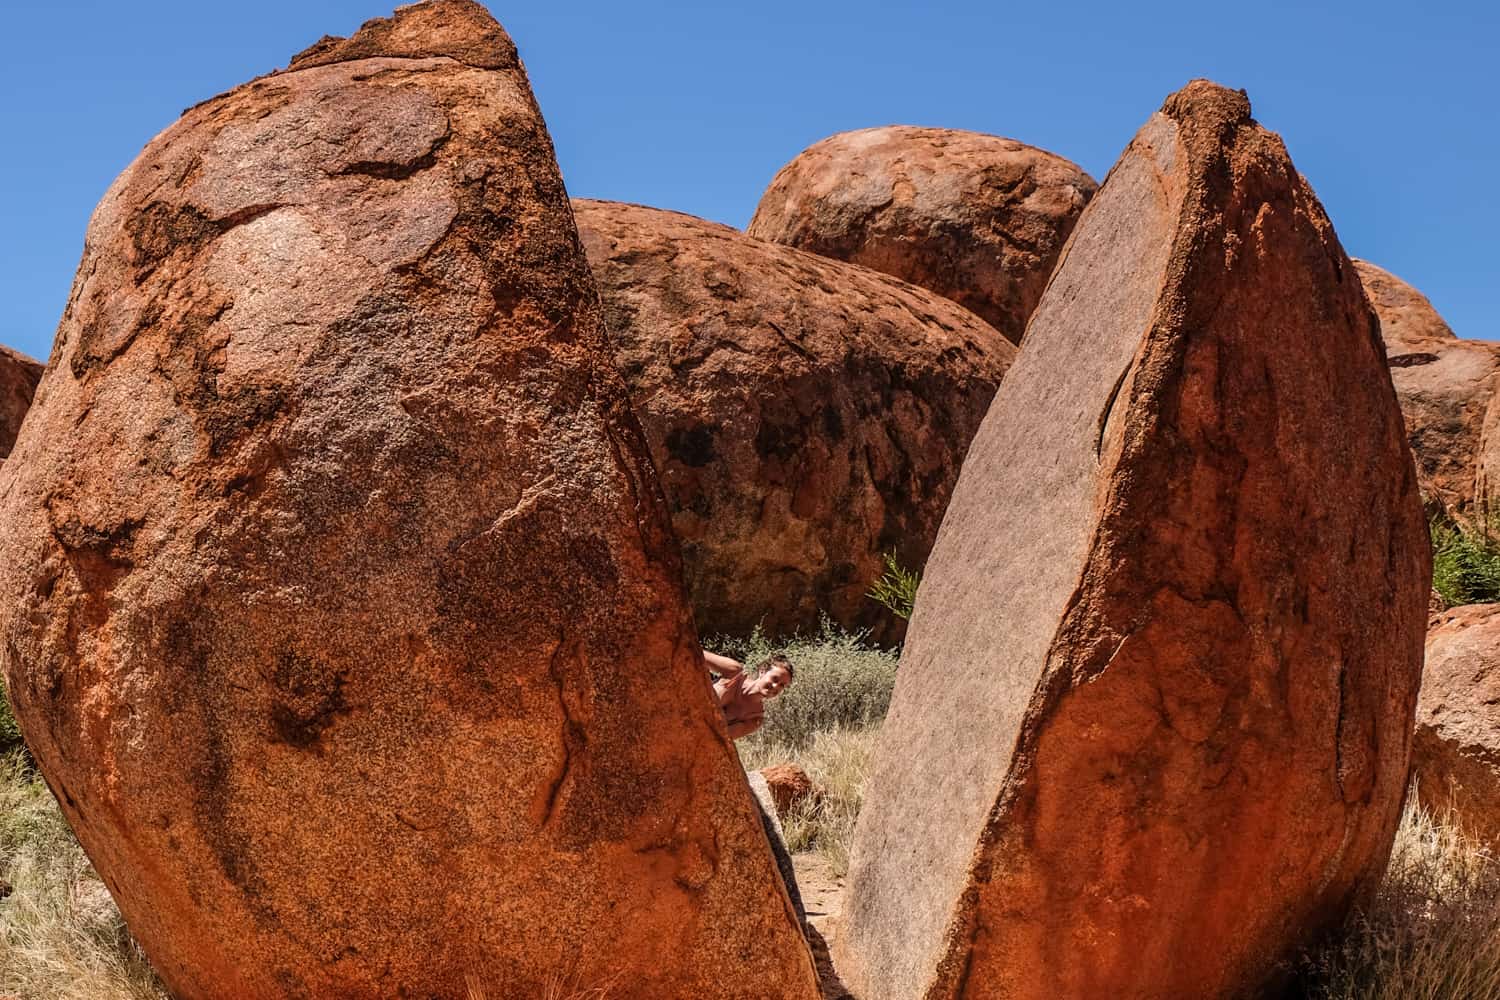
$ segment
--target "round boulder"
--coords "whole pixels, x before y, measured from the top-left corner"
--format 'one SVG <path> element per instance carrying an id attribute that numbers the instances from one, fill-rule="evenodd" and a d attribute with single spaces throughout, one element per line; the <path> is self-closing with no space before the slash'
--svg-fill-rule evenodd
<path id="1" fill-rule="evenodd" d="M 1008 138 L 951 129 L 891 126 L 841 133 L 813 145 L 780 170 L 765 193 L 747 230 L 752 236 L 880 270 L 954 300 L 989 322 L 1018 345 L 1066 240 L 1098 184 L 1078 166 L 1062 157 Z"/>
<path id="2" fill-rule="evenodd" d="M 1500 847 L 1500 604 L 1458 606 L 1437 616 L 1427 635 L 1424 673 L 1417 713 L 1412 768 L 1420 801 L 1438 817 L 1454 819 L 1467 832 L 1494 847 Z"/>
<path id="3" fill-rule="evenodd" d="M 990 326 L 952 302 L 882 274 L 754 239 L 731 228 L 674 212 L 581 199 L 573 204 L 584 246 L 599 284 L 618 367 L 629 386 L 681 539 L 690 596 L 703 633 L 747 634 L 758 625 L 773 633 L 816 630 L 822 613 L 847 626 L 879 627 L 885 639 L 900 633 L 888 614 L 866 596 L 889 551 L 910 569 L 925 563 L 963 459 L 1015 349 Z"/>
<path id="4" fill-rule="evenodd" d="M 1389 354 L 1394 357 L 1429 345 L 1434 341 L 1450 341 L 1458 339 L 1427 297 L 1411 285 L 1383 268 L 1362 259 L 1351 259 L 1370 302 L 1380 318 L 1382 336 Z"/>
<path id="5" fill-rule="evenodd" d="M 1466 518 L 1473 512 L 1479 491 L 1478 473 L 1486 414 L 1495 393 L 1496 375 L 1500 370 L 1500 344 L 1457 338 L 1425 296 L 1398 277 L 1366 261 L 1352 261 L 1378 317 L 1392 379 L 1401 407 L 1423 497 L 1430 508 L 1450 518 Z"/>

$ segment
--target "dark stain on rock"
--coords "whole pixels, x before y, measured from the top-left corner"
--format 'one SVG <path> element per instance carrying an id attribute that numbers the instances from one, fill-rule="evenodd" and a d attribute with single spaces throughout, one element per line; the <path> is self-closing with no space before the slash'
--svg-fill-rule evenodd
<path id="1" fill-rule="evenodd" d="M 675 428 L 666 435 L 666 445 L 668 452 L 674 459 L 691 468 L 702 468 L 713 462 L 718 457 L 714 437 L 714 429 L 710 426 L 696 426 L 688 428 Z"/>
<path id="2" fill-rule="evenodd" d="M 805 430 L 799 426 L 780 424 L 767 421 L 761 423 L 755 438 L 755 447 L 758 455 L 762 458 L 788 459 L 799 451 L 805 443 L 806 437 Z"/>
<path id="3" fill-rule="evenodd" d="M 339 716 L 348 714 L 350 710 L 344 694 L 346 675 L 315 659 L 301 656 L 291 651 L 281 653 L 271 679 L 279 702 L 271 710 L 272 727 L 280 741 L 296 748 L 305 750 L 314 748 Z"/>
<path id="4" fill-rule="evenodd" d="M 1387 359 L 1388 368 L 1396 368 L 1416 367 L 1433 363 L 1439 360 L 1438 355 L 1425 352 L 1415 352 L 1392 356 Z"/>

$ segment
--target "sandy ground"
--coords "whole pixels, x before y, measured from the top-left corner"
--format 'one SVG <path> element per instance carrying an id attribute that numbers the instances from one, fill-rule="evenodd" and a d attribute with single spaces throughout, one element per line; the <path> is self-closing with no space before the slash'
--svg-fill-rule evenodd
<path id="1" fill-rule="evenodd" d="M 829 948 L 835 939 L 841 907 L 843 880 L 834 875 L 825 861 L 814 853 L 804 853 L 793 857 L 798 884 L 808 918 L 810 943 L 818 966 L 824 1000 L 854 1000 L 833 969 Z"/>

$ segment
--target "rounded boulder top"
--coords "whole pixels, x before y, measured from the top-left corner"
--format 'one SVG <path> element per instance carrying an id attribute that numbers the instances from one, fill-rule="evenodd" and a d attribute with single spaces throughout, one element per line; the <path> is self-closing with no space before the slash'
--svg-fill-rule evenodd
<path id="1" fill-rule="evenodd" d="M 1098 185 L 1085 171 L 1065 158 L 1012 139 L 962 130 L 897 125 L 836 134 L 808 148 L 780 170 L 763 196 L 747 231 L 753 236 L 882 271 L 956 301 L 986 320 L 1014 343 L 1018 344 L 1067 238 Z"/>
<path id="2" fill-rule="evenodd" d="M 1380 320 L 1382 336 L 1393 358 L 1436 341 L 1450 341 L 1458 338 L 1426 296 L 1410 284 L 1388 271 L 1366 260 L 1352 259 L 1367 296 Z"/>
<path id="3" fill-rule="evenodd" d="M 427 0 L 398 8 L 391 17 L 368 20 L 353 37 L 326 36 L 293 58 L 287 71 L 369 58 L 421 58 L 448 57 L 473 67 L 495 70 L 513 69 L 519 65 L 516 46 L 506 31 L 482 5 L 472 0 Z"/>
<path id="4" fill-rule="evenodd" d="M 1352 262 L 1378 320 L 1392 379 L 1401 406 L 1423 496 L 1431 513 L 1451 519 L 1464 519 L 1475 513 L 1478 503 L 1493 492 L 1482 470 L 1487 417 L 1495 398 L 1496 377 L 1500 372 L 1500 343 L 1458 338 L 1424 295 L 1408 283 L 1374 264 L 1356 259 Z"/>

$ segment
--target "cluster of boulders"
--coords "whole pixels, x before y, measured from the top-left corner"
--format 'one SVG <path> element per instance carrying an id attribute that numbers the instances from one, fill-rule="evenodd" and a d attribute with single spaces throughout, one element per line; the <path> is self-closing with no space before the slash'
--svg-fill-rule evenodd
<path id="1" fill-rule="evenodd" d="M 820 988 L 796 903 L 767 840 L 775 815 L 817 804 L 805 773 L 771 769 L 749 787 L 710 692 L 699 632 L 806 631 L 823 615 L 894 641 L 904 628 L 865 596 L 887 556 L 926 571 L 859 828 L 838 948 L 840 973 L 860 998 L 1233 997 L 1274 990 L 1298 949 L 1335 925 L 1385 867 L 1416 753 L 1422 798 L 1500 843 L 1500 717 L 1488 704 L 1500 647 L 1496 608 L 1455 609 L 1428 625 L 1428 517 L 1483 518 L 1500 480 L 1495 348 L 1455 337 L 1419 292 L 1343 251 L 1318 200 L 1241 94 L 1199 80 L 1167 99 L 1100 185 L 1062 158 L 997 136 L 901 127 L 846 133 L 812 147 L 776 175 L 747 233 L 657 208 L 569 199 L 514 43 L 473 0 L 430 0 L 311 47 L 283 69 L 198 106 L 154 140 L 103 198 L 48 367 L 0 352 L 0 669 L 34 755 L 136 937 L 178 998 L 439 996 L 816 997 Z"/>

